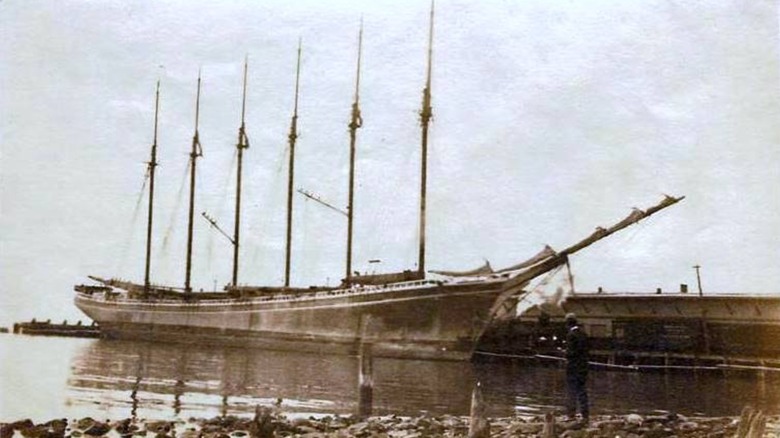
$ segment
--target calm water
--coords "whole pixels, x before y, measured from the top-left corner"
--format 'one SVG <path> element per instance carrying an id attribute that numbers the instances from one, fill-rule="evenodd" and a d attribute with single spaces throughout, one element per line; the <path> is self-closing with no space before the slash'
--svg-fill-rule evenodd
<path id="1" fill-rule="evenodd" d="M 301 414 L 332 413 L 349 414 L 356 411 L 358 404 L 358 361 L 355 357 L 325 356 L 227 348 L 208 348 L 135 342 L 0 335 L 0 351 L 2 375 L 0 395 L 0 422 L 25 418 L 41 421 L 53 418 L 91 416 L 99 418 L 171 418 L 208 417 L 224 414 L 251 414 L 256 404 L 271 405 L 280 398 L 284 412 Z M 555 368 L 528 367 L 510 363 L 463 363 L 396 360 L 375 358 L 373 414 L 418 415 L 422 413 L 468 415 L 472 385 L 481 380 L 490 415 L 497 416 L 541 412 L 561 406 L 564 396 L 563 371 Z M 720 374 L 653 374 L 594 371 L 589 384 L 594 413 L 672 411 L 690 415 L 736 415 L 748 403 L 775 414 L 780 413 L 780 373 L 769 373 L 763 377 L 752 374 L 724 376 Z"/>

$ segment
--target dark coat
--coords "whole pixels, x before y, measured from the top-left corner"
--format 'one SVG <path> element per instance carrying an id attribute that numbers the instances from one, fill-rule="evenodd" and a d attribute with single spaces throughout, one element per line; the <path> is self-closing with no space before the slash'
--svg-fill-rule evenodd
<path id="1" fill-rule="evenodd" d="M 588 371 L 589 351 L 588 338 L 581 327 L 576 325 L 568 329 L 566 340 L 567 373 L 579 376 L 586 376 Z"/>

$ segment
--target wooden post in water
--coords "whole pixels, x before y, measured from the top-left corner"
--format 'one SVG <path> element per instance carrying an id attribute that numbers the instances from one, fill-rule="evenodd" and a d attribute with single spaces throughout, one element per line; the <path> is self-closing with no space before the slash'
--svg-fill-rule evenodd
<path id="1" fill-rule="evenodd" d="M 542 432 L 542 438 L 556 438 L 555 423 L 555 415 L 551 412 L 547 412 L 544 416 L 544 424 Z"/>
<path id="2" fill-rule="evenodd" d="M 758 438 L 763 437 L 766 425 L 766 416 L 760 411 L 755 411 L 750 405 L 743 408 L 740 418 L 739 425 L 735 437 L 738 438 Z"/>
<path id="3" fill-rule="evenodd" d="M 373 406 L 373 365 L 372 342 L 361 342 L 359 356 L 359 367 L 358 410 L 357 414 L 359 418 L 364 418 L 368 417 L 372 414 Z"/>
<path id="4" fill-rule="evenodd" d="M 225 391 L 222 396 L 221 402 L 220 413 L 222 418 L 228 417 L 227 416 L 229 403 L 228 405 L 228 394 L 226 390 Z"/>
<path id="5" fill-rule="evenodd" d="M 489 420 L 486 414 L 486 407 L 481 390 L 481 386 L 480 382 L 477 382 L 472 393 L 471 407 L 470 412 L 470 423 L 468 437 L 471 438 L 489 438 L 490 434 L 490 425 Z"/>
<path id="6" fill-rule="evenodd" d="M 373 408 L 373 342 L 367 341 L 369 327 L 371 323 L 371 315 L 366 315 L 364 319 L 361 315 L 359 324 L 358 343 L 359 341 L 358 351 L 359 365 L 358 372 L 358 403 L 357 416 L 362 419 L 371 415 Z"/>
<path id="7" fill-rule="evenodd" d="M 134 381 L 132 386 L 132 390 L 130 395 L 131 401 L 131 418 L 134 423 L 137 418 L 137 411 L 139 402 L 138 397 L 138 392 L 142 378 L 139 372 Z M 140 364 L 139 367 L 140 370 Z"/>

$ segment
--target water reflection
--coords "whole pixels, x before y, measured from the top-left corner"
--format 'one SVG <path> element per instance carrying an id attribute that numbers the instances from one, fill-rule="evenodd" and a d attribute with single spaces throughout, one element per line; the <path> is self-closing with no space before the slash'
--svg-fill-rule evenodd
<path id="1" fill-rule="evenodd" d="M 602 371 L 590 371 L 588 386 L 591 404 L 591 412 L 598 414 L 636 412 L 644 414 L 663 412 L 675 412 L 687 415 L 720 416 L 734 416 L 739 414 L 745 405 L 750 405 L 769 413 L 780 414 L 780 372 L 768 372 L 764 374 L 756 374 L 752 372 L 705 372 L 695 373 L 691 372 L 653 373 Z M 506 407 L 512 406 L 516 413 L 537 413 L 552 409 L 559 409 L 565 397 L 565 388 L 562 369 L 527 366 L 504 362 L 478 365 L 476 369 L 477 377 L 484 383 L 486 399 L 497 413 L 506 413 Z"/>
<path id="2" fill-rule="evenodd" d="M 255 405 L 270 406 L 280 403 L 284 412 L 307 414 L 365 414 L 367 406 L 372 414 L 418 415 L 422 413 L 468 415 L 471 391 L 475 382 L 481 381 L 489 415 L 537 414 L 560 407 L 564 399 L 563 370 L 556 368 L 533 367 L 510 362 L 480 362 L 476 363 L 417 361 L 374 358 L 370 365 L 373 388 L 370 393 L 360 390 L 360 358 L 232 348 L 207 348 L 194 345 L 175 345 L 140 342 L 98 340 L 85 345 L 72 357 L 66 404 L 75 407 L 91 407 L 108 417 L 181 418 L 253 413 Z M 780 373 L 754 374 L 690 373 L 657 374 L 593 371 L 589 383 L 593 413 L 658 412 L 677 412 L 689 415 L 738 415 L 744 405 L 750 404 L 769 413 L 780 413 Z"/>
<path id="3" fill-rule="evenodd" d="M 116 414 L 128 416 L 205 416 L 252 413 L 256 405 L 268 406 L 280 403 L 285 412 L 355 414 L 360 406 L 359 361 L 358 357 L 319 355 L 232 348 L 203 348 L 192 345 L 173 345 L 138 342 L 100 340 L 86 346 L 73 357 L 71 375 L 68 381 L 70 404 L 98 404 Z M 374 388 L 372 400 L 373 414 L 417 415 L 421 412 L 464 414 L 468 412 L 470 391 L 474 382 L 472 365 L 468 363 L 412 361 L 374 358 L 372 366 Z"/>

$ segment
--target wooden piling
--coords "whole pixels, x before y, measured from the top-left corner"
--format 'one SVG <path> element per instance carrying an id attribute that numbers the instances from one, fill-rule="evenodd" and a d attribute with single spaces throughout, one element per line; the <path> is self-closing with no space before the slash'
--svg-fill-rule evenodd
<path id="1" fill-rule="evenodd" d="M 373 366 L 372 343 L 361 342 L 359 354 L 359 373 L 358 404 L 358 410 L 357 414 L 359 418 L 367 418 L 372 414 L 373 402 Z"/>
<path id="2" fill-rule="evenodd" d="M 490 434 L 490 425 L 489 420 L 486 414 L 486 407 L 481 390 L 481 386 L 480 382 L 477 382 L 472 393 L 470 416 L 469 438 L 489 438 Z"/>
<path id="3" fill-rule="evenodd" d="M 734 436 L 737 438 L 761 438 L 764 433 L 766 425 L 766 416 L 760 411 L 755 411 L 751 406 L 745 406 L 742 411 L 736 435 Z"/>
<path id="4" fill-rule="evenodd" d="M 544 425 L 541 436 L 543 438 L 556 438 L 555 423 L 555 415 L 551 412 L 547 412 L 544 417 Z"/>

